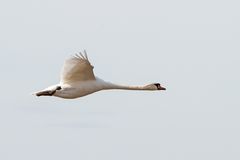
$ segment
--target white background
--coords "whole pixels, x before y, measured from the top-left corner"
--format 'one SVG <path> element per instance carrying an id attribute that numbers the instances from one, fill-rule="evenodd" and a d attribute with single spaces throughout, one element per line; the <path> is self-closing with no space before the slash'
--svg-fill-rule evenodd
<path id="1" fill-rule="evenodd" d="M 112 1 L 104 0 L 100 1 L 48 0 L 35 1 L 25 0 L 0 1 L 0 71 L 1 75 L 0 104 L 0 160 L 7 160 L 102 160 L 157 160 L 161 159 L 174 160 L 207 160 L 240 159 L 240 128 L 239 124 L 240 104 L 239 98 L 240 82 L 239 70 L 240 14 L 238 1 L 211 0 L 193 1 L 188 0 L 178 1 L 142 1 L 132 0 Z M 95 66 L 94 73 L 101 78 L 115 83 L 136 85 L 159 82 L 166 87 L 168 91 L 158 92 L 114 91 L 104 91 L 74 100 L 66 100 L 53 97 L 34 97 L 30 93 L 59 82 L 59 75 L 64 59 L 84 49 L 87 50 L 91 63 Z"/>

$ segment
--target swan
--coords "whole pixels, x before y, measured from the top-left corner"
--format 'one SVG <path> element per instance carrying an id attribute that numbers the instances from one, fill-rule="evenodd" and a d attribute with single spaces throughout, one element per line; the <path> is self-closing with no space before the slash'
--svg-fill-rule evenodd
<path id="1" fill-rule="evenodd" d="M 158 83 L 154 83 L 142 86 L 131 86 L 119 85 L 108 82 L 105 81 L 95 76 L 93 71 L 93 67 L 88 59 L 88 57 L 86 52 L 84 49 L 83 53 L 80 52 L 69 58 L 65 60 L 61 74 L 60 80 L 60 84 L 53 85 L 43 90 L 34 93 L 34 95 L 39 96 L 53 96 L 68 99 L 72 99 L 88 95 L 95 92 L 102 90 L 116 89 L 129 90 L 147 90 L 151 91 L 162 90 L 167 90 Z"/>

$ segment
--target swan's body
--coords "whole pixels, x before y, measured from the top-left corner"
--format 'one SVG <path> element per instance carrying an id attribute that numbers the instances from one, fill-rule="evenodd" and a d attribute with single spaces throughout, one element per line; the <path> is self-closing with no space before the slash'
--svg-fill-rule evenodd
<path id="1" fill-rule="evenodd" d="M 133 90 L 165 90 L 165 88 L 163 87 L 158 83 L 151 84 L 143 86 L 123 86 L 114 84 L 107 82 L 104 81 L 96 77 L 95 76 L 93 72 L 93 67 L 90 63 L 87 56 L 86 52 L 84 50 L 85 56 L 81 53 L 77 54 L 77 55 L 66 60 L 64 64 L 61 76 L 61 79 L 59 84 L 51 86 L 43 90 L 36 93 L 34 94 L 37 96 L 53 96 L 70 99 L 81 97 L 102 90 L 114 89 Z"/>

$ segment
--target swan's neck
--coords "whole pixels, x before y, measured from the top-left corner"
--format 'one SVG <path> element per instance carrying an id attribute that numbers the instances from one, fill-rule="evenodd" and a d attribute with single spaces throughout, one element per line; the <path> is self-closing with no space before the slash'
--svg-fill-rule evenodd
<path id="1" fill-rule="evenodd" d="M 107 82 L 104 83 L 106 84 L 104 84 L 102 89 L 105 90 L 115 89 L 124 90 L 158 90 L 158 88 L 153 84 L 146 85 L 142 86 L 134 86 L 120 85 Z"/>
<path id="2" fill-rule="evenodd" d="M 143 87 L 145 86 L 132 86 L 120 85 L 109 83 L 107 84 L 109 85 L 107 85 L 103 88 L 107 90 L 109 89 L 113 89 L 128 90 L 145 90 L 147 89 Z"/>
<path id="3" fill-rule="evenodd" d="M 154 83 L 146 85 L 140 86 L 134 86 L 120 85 L 104 81 L 104 80 L 97 78 L 97 84 L 98 82 L 100 89 L 98 90 L 108 90 L 113 89 L 128 90 L 167 90 L 163 87 L 160 87 L 162 86 L 158 83 Z"/>

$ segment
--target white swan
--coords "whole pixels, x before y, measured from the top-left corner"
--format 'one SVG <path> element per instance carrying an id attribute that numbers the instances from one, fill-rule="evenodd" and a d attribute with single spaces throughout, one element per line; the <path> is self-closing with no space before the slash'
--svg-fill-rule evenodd
<path id="1" fill-rule="evenodd" d="M 86 51 L 84 49 L 84 56 L 81 52 L 70 58 L 65 61 L 61 75 L 60 82 L 60 83 L 49 87 L 41 91 L 35 93 L 36 96 L 53 96 L 70 99 L 81 97 L 101 90 L 115 89 L 132 90 L 167 90 L 158 83 L 149 84 L 144 86 L 129 86 L 117 85 L 112 83 L 106 82 L 96 77 L 95 76 L 93 72 L 93 67 L 90 63 L 88 59 Z"/>

